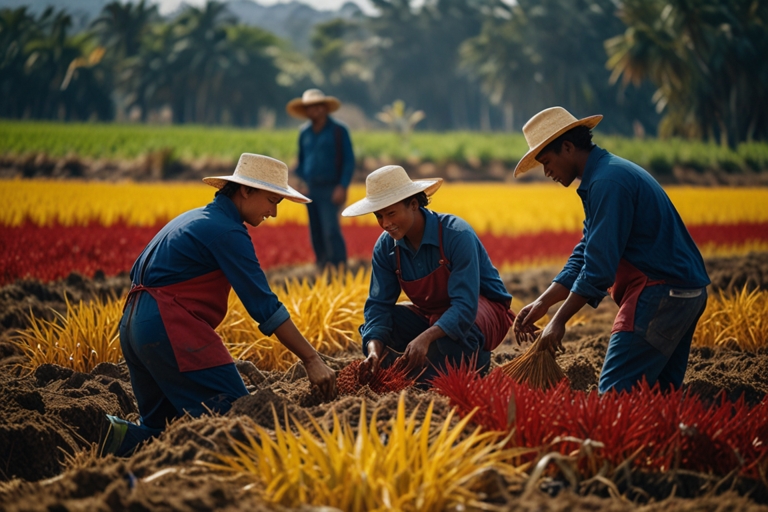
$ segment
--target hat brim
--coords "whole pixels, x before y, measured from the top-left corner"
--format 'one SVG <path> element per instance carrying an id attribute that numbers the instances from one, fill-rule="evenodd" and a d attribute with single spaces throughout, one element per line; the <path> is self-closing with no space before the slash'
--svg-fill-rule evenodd
<path id="1" fill-rule="evenodd" d="M 306 106 L 324 103 L 327 105 L 328 111 L 330 113 L 337 111 L 341 106 L 341 102 L 337 98 L 330 96 L 326 96 L 324 99 L 312 102 L 303 102 L 301 98 L 296 98 L 292 100 L 287 104 L 286 109 L 287 113 L 293 117 L 302 119 L 306 119 L 307 117 L 305 110 Z"/>
<path id="2" fill-rule="evenodd" d="M 528 151 L 521 159 L 518 163 L 514 171 L 514 178 L 537 167 L 542 165 L 535 160 L 541 150 L 558 137 L 569 130 L 578 126 L 586 126 L 591 129 L 598 125 L 603 117 L 601 114 L 580 119 L 563 127 L 555 132 L 542 142 Z"/>
<path id="3" fill-rule="evenodd" d="M 390 194 L 372 199 L 366 197 L 354 203 L 343 210 L 341 215 L 345 217 L 351 217 L 369 214 L 390 206 L 420 192 L 425 192 L 427 196 L 431 196 L 439 189 L 443 182 L 442 177 L 433 179 L 413 180 L 409 186 L 397 190 Z"/>
<path id="4" fill-rule="evenodd" d="M 239 176 L 218 176 L 216 177 L 207 177 L 203 178 L 203 182 L 220 190 L 228 182 L 232 182 L 251 187 L 272 192 L 283 197 L 288 200 L 298 203 L 310 203 L 313 201 L 289 186 L 286 188 L 279 187 L 269 183 L 257 180 L 254 180 Z"/>

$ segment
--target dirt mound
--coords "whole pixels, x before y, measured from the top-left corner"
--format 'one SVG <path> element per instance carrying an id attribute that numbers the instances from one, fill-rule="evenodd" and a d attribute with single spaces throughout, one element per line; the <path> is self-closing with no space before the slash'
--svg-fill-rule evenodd
<path id="1" fill-rule="evenodd" d="M 750 289 L 759 288 L 764 290 L 768 288 L 768 253 L 751 253 L 744 256 L 709 258 L 704 261 L 714 290 L 740 290 L 746 285 Z"/>

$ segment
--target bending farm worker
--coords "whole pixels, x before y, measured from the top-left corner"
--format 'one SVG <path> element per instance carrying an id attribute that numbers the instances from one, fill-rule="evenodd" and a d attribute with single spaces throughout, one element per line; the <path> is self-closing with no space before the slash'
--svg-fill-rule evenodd
<path id="1" fill-rule="evenodd" d="M 406 369 L 412 376 L 420 372 L 419 383 L 427 383 L 449 360 L 453 365 L 474 357 L 477 369 L 486 370 L 489 364 L 491 351 L 504 339 L 515 317 L 509 309 L 511 298 L 478 237 L 466 221 L 452 215 L 436 213 L 427 209 L 429 198 L 442 185 L 442 179 L 411 180 L 402 167 L 390 165 L 372 172 L 366 179 L 366 197 L 342 211 L 342 216 L 357 216 L 373 213 L 383 231 L 373 248 L 370 292 L 364 308 L 365 323 L 361 326 L 364 360 L 361 366 L 362 371 L 374 372 L 393 363 L 398 353 L 402 353 L 407 363 Z M 405 292 L 411 303 L 397 304 L 401 291 Z"/>
<path id="2" fill-rule="evenodd" d="M 121 346 L 128 368 L 141 419 L 138 425 L 109 416 L 111 426 L 103 451 L 123 456 L 131 454 L 139 443 L 160 434 L 168 422 L 186 413 L 197 417 L 208 411 L 223 413 L 229 410 L 233 401 L 249 393 L 229 353 L 215 329 L 226 315 L 229 291 L 233 289 L 265 335 L 275 334 L 278 340 L 302 360 L 311 383 L 328 399 L 336 395 L 335 374 L 296 328 L 287 311 L 271 290 L 257 259 L 252 241 L 244 223 L 257 226 L 270 217 L 276 217 L 278 205 L 283 199 L 303 203 L 310 200 L 288 186 L 288 169 L 284 163 L 266 156 L 245 153 L 241 155 L 233 175 L 204 178 L 204 182 L 218 189 L 213 200 L 207 206 L 186 212 L 169 222 L 151 241 L 137 259 L 130 272 L 132 283 L 119 327 Z"/>
<path id="3" fill-rule="evenodd" d="M 591 130 L 603 119 L 600 115 L 577 119 L 561 107 L 552 107 L 537 114 L 522 128 L 530 149 L 517 165 L 515 176 L 543 166 L 544 175 L 568 188 L 576 179 L 581 180 L 576 191 L 583 203 L 585 218 L 582 237 L 562 270 L 543 294 L 520 311 L 515 329 L 526 329 L 543 316 L 553 304 L 565 301 L 541 334 L 541 350 L 561 350 L 566 322 L 587 303 L 595 308 L 608 292 L 620 307 L 614 323 L 599 383 L 599 392 L 628 390 L 645 378 L 650 385 L 657 383 L 664 389 L 681 387 L 686 370 L 692 337 L 707 300 L 706 286 L 710 283 L 699 251 L 666 193 L 655 179 L 642 168 L 593 144 Z"/>
<path id="4" fill-rule="evenodd" d="M 303 93 L 302 97 L 291 100 L 286 107 L 287 112 L 294 117 L 309 120 L 301 129 L 298 143 L 299 147 L 298 164 L 295 173 L 307 185 L 307 194 L 313 201 L 307 205 L 312 246 L 315 252 L 317 266 L 323 269 L 326 265 L 337 266 L 346 263 L 347 257 L 346 248 L 339 221 L 339 213 L 347 199 L 347 190 L 351 181 L 355 165 L 355 160 L 349 133 L 346 127 L 328 114 L 340 109 L 341 101 L 331 96 L 326 96 L 318 89 L 309 89 Z"/>

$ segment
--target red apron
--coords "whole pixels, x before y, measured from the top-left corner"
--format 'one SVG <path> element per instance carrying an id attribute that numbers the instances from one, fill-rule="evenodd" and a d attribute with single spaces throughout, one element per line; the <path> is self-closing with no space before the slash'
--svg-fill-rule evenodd
<path id="1" fill-rule="evenodd" d="M 397 268 L 396 272 L 401 287 L 413 304 L 408 306 L 412 310 L 426 319 L 432 325 L 450 308 L 451 304 L 448 288 L 448 281 L 450 276 L 449 263 L 443 251 L 442 232 L 442 224 L 438 223 L 438 230 L 439 248 L 441 257 L 438 268 L 426 276 L 412 281 L 406 281 L 402 279 L 399 246 L 395 246 Z M 475 322 L 483 334 L 485 339 L 484 350 L 489 351 L 495 349 L 504 339 L 516 316 L 509 309 L 511 300 L 504 303 L 492 301 L 480 294 Z"/>
<path id="2" fill-rule="evenodd" d="M 612 298 L 620 308 L 613 325 L 611 333 L 620 332 L 633 332 L 635 313 L 638 299 L 644 288 L 657 285 L 664 284 L 665 280 L 651 280 L 641 271 L 626 260 L 622 258 L 619 263 L 614 284 L 609 290 Z"/>
<path id="3" fill-rule="evenodd" d="M 129 292 L 124 308 L 131 302 L 132 307 L 140 292 L 147 292 L 155 299 L 179 368 L 181 372 L 200 370 L 234 362 L 214 328 L 220 324 L 227 312 L 228 297 L 231 286 L 220 269 L 196 278 L 172 285 L 157 287 L 147 287 L 143 285 L 134 285 Z"/>

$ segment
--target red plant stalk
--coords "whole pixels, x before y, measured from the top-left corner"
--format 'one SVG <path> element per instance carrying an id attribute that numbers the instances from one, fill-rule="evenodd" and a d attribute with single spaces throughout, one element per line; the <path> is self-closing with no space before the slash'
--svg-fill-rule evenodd
<path id="1" fill-rule="evenodd" d="M 402 358 L 398 358 L 392 365 L 386 368 L 379 368 L 376 373 L 372 376 L 368 373 L 362 374 L 360 370 L 361 360 L 357 360 L 353 361 L 339 372 L 337 379 L 337 386 L 340 394 L 356 394 L 362 387 L 367 385 L 372 391 L 378 394 L 382 394 L 390 392 L 398 392 L 413 385 L 416 379 L 409 378 L 405 370 L 406 364 Z"/>
<path id="2" fill-rule="evenodd" d="M 466 365 L 449 365 L 432 382 L 435 391 L 447 396 L 462 416 L 477 408 L 473 422 L 490 430 L 507 431 L 514 428 L 513 445 L 547 451 L 555 450 L 565 454 L 578 453 L 584 440 L 598 441 L 602 446 L 593 443 L 591 451 L 583 450 L 579 467 L 585 476 L 593 476 L 605 461 L 615 468 L 634 455 L 633 467 L 654 471 L 685 469 L 716 475 L 724 475 L 735 469 L 743 476 L 765 480 L 768 467 L 768 397 L 755 407 L 748 407 L 742 398 L 733 404 L 723 394 L 716 403 L 709 405 L 695 395 L 684 394 L 681 390 L 664 392 L 643 382 L 630 392 L 598 394 L 571 390 L 565 382 L 547 391 L 533 389 L 515 382 L 497 369 L 481 378 Z M 509 421 L 509 400 L 515 401 L 513 422 Z M 567 436 L 575 440 L 562 441 Z"/>

